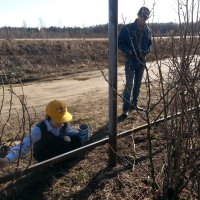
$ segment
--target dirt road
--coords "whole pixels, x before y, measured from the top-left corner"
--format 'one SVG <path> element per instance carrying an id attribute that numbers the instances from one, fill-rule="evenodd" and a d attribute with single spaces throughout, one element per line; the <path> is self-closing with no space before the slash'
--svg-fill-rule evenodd
<path id="1" fill-rule="evenodd" d="M 108 96 L 108 84 L 100 71 L 95 71 L 91 72 L 86 72 L 74 75 L 70 77 L 59 77 L 55 80 L 40 82 L 25 83 L 22 88 L 20 85 L 13 85 L 13 89 L 14 93 L 18 95 L 20 98 L 24 96 L 26 100 L 28 107 L 43 107 L 49 100 L 56 99 L 61 99 L 66 101 L 68 105 L 73 103 L 78 100 L 82 101 L 81 100 L 86 98 L 90 98 L 99 99 L 104 95 Z M 4 92 L 5 101 L 4 99 L 2 113 L 7 113 L 9 109 L 11 96 L 10 89 L 8 86 L 5 86 L 5 90 L 3 93 L 3 88 L 0 90 L 3 95 Z M 124 66 L 118 68 L 118 91 L 121 91 L 124 86 Z M 147 67 L 150 69 L 149 72 L 152 78 L 156 80 L 156 75 L 158 71 L 155 63 L 147 63 Z M 21 104 L 18 97 L 17 98 L 14 94 L 12 102 L 12 109 L 21 110 Z M 167 67 L 163 67 L 163 72 L 167 71 Z"/>

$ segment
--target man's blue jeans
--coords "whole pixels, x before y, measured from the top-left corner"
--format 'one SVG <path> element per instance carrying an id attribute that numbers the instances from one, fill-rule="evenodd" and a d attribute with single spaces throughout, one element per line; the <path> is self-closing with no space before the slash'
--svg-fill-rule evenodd
<path id="1" fill-rule="evenodd" d="M 123 112 L 127 112 L 130 110 L 131 106 L 137 106 L 138 102 L 138 98 L 139 96 L 142 79 L 144 71 L 144 64 L 139 63 L 131 61 L 130 59 L 127 59 L 125 63 L 125 72 L 126 82 L 123 94 Z"/>

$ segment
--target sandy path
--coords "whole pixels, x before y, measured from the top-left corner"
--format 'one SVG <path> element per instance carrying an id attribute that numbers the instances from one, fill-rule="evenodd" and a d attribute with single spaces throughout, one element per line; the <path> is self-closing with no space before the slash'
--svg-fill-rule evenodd
<path id="1" fill-rule="evenodd" d="M 58 99 L 62 99 L 66 101 L 69 106 L 71 104 L 79 99 L 81 100 L 92 96 L 93 99 L 101 98 L 102 94 L 108 96 L 108 84 L 105 80 L 100 71 L 95 71 L 91 72 L 86 72 L 75 75 L 72 77 L 60 77 L 60 79 L 52 80 L 53 81 L 36 82 L 28 83 L 23 85 L 23 92 L 22 91 L 22 87 L 19 85 L 13 85 L 13 91 L 19 96 L 23 96 L 23 93 L 25 97 L 28 107 L 38 107 L 46 105 L 49 100 Z M 9 89 L 6 85 L 5 90 L 5 95 L 4 93 L 5 98 L 2 111 L 2 114 L 8 112 L 9 107 L 10 103 L 10 94 Z M 124 67 L 118 67 L 118 92 L 124 87 Z M 150 68 L 149 72 L 154 79 L 156 78 L 157 70 L 155 63 L 147 63 L 148 68 Z M 19 110 L 21 109 L 21 105 L 18 98 L 14 96 L 12 102 L 12 108 Z M 163 71 L 167 71 L 167 67 L 163 67 Z M 0 91 L 3 95 L 3 90 L 1 87 Z"/>

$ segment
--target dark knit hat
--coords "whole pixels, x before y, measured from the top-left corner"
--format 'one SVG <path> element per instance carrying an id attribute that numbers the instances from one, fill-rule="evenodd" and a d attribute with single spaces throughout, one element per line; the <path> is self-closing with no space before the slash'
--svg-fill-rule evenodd
<path id="1" fill-rule="evenodd" d="M 150 10 L 146 7 L 141 7 L 138 12 L 138 16 L 148 18 L 150 14 Z"/>

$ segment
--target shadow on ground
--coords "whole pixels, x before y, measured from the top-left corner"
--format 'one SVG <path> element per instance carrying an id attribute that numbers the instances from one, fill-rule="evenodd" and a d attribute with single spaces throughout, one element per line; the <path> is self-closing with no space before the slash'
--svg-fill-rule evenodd
<path id="1" fill-rule="evenodd" d="M 71 168 L 80 162 L 80 160 L 84 159 L 84 155 L 80 156 L 74 157 L 60 163 L 55 164 L 51 166 L 45 167 L 42 168 L 27 175 L 22 178 L 21 178 L 14 182 L 10 182 L 7 186 L 7 187 L 0 191 L 0 199 L 3 200 L 14 200 L 12 199 L 19 200 L 43 200 L 45 199 L 43 195 L 43 194 L 51 188 L 53 184 L 53 181 L 62 177 L 66 175 Z"/>
<path id="2" fill-rule="evenodd" d="M 149 156 L 143 156 L 139 158 L 133 160 L 133 158 L 131 157 L 125 156 L 123 157 L 118 157 L 118 162 L 120 166 L 121 167 L 116 168 L 112 168 L 106 167 L 97 172 L 91 179 L 89 183 L 81 190 L 80 191 L 70 195 L 68 198 L 68 199 L 75 200 L 82 200 L 89 199 L 90 196 L 95 193 L 95 191 L 102 187 L 103 189 L 105 182 L 106 184 L 106 180 L 113 179 L 111 178 L 117 177 L 118 174 L 122 172 L 126 172 L 130 171 L 130 173 L 133 169 L 133 162 L 134 164 L 134 165 L 138 165 L 142 163 L 144 161 L 149 159 Z M 164 148 L 163 148 L 154 152 L 153 155 L 154 156 L 158 154 L 164 150 Z M 152 183 L 148 183 L 145 179 L 144 181 L 143 179 L 144 183 L 150 184 Z M 99 195 L 99 197 L 96 196 L 95 198 L 98 199 L 102 199 Z"/>

